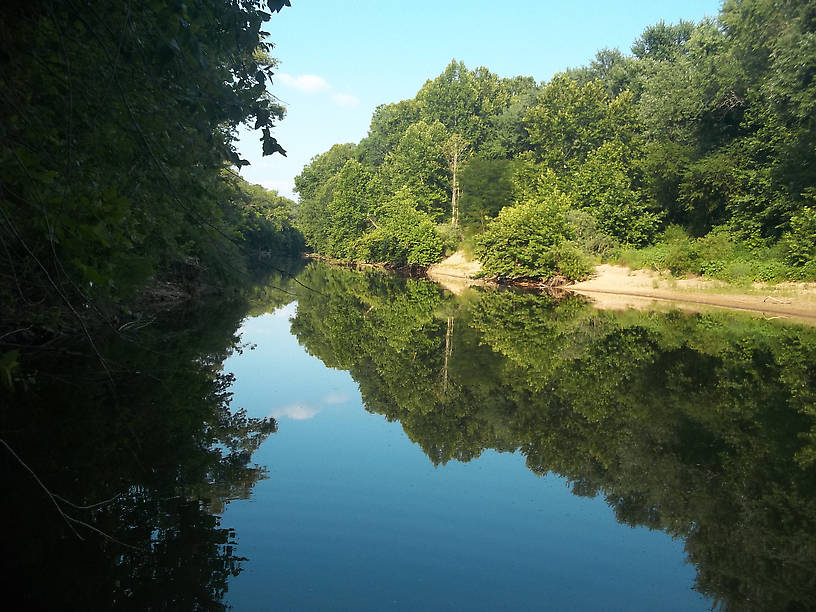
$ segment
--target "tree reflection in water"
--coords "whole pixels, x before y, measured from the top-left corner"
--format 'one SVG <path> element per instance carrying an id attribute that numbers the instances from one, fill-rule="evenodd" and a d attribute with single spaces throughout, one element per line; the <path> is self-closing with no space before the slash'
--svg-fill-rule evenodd
<path id="1" fill-rule="evenodd" d="M 730 313 L 600 312 L 582 300 L 500 290 L 472 290 L 455 298 L 428 281 L 309 265 L 294 284 L 281 277 L 255 291 L 250 302 L 238 300 L 175 313 L 135 333 L 98 340 L 111 374 L 108 378 L 95 356 L 68 348 L 42 353 L 26 363 L 30 377 L 2 391 L 2 437 L 56 495 L 65 514 L 88 525 L 65 522 L 43 490 L 7 451 L 0 453 L 6 487 L 3 574 L 10 581 L 7 600 L 25 595 L 27 607 L 219 609 L 229 581 L 242 568 L 235 532 L 219 524 L 219 515 L 230 500 L 247 497 L 265 471 L 251 464 L 252 453 L 276 427 L 274 421 L 252 419 L 230 407 L 231 376 L 220 369 L 225 357 L 241 347 L 235 331 L 245 313 L 258 314 L 295 298 L 273 287 L 297 293 L 299 307 L 291 328 L 306 349 L 329 366 L 348 370 L 358 383 L 367 409 L 398 422 L 435 464 L 475 459 L 487 449 L 521 453 L 534 473 L 566 476 L 575 495 L 603 496 L 621 522 L 658 529 L 684 540 L 687 556 L 697 569 L 696 589 L 730 609 L 808 609 L 816 591 L 816 330 Z"/>
<path id="2" fill-rule="evenodd" d="M 107 373 L 96 355 L 80 346 L 67 346 L 26 357 L 27 378 L 0 392 L 2 438 L 20 461 L 6 448 L 0 449 L 4 483 L 4 508 L 8 522 L 2 536 L 5 601 L 19 601 L 22 609 L 221 609 L 229 578 L 243 569 L 235 532 L 221 525 L 219 515 L 230 500 L 247 498 L 265 470 L 250 463 L 253 451 L 277 428 L 274 419 L 254 419 L 230 407 L 232 376 L 220 370 L 225 357 L 242 348 L 235 333 L 250 304 L 243 298 L 167 312 L 149 325 L 96 336 L 97 346 L 106 359 Z M 293 299 L 282 292 L 255 290 L 255 309 L 272 308 Z M 24 462 L 42 480 L 42 487 L 20 463 Z M 271 286 L 279 286 L 284 279 L 276 278 Z M 43 486 L 56 496 L 51 500 Z"/>
<path id="3" fill-rule="evenodd" d="M 473 290 L 456 299 L 426 281 L 332 269 L 317 264 L 307 267 L 300 280 L 322 292 L 300 291 L 298 314 L 291 327 L 307 350 L 330 366 L 348 370 L 359 384 L 366 409 L 397 421 L 435 464 L 475 459 L 486 449 L 522 452 L 530 470 L 542 475 L 551 472 L 568 478 L 576 495 L 603 496 L 621 522 L 660 530 L 684 539 L 688 559 L 697 566 L 696 589 L 730 609 L 807 609 L 816 596 L 816 330 L 732 313 L 599 312 L 580 298 L 555 299 L 544 295 L 497 290 Z"/>

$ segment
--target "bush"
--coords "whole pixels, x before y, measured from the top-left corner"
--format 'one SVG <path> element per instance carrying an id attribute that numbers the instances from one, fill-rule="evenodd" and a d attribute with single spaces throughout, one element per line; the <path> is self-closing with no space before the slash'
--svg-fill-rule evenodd
<path id="1" fill-rule="evenodd" d="M 436 231 L 442 242 L 444 254 L 449 254 L 454 252 L 462 242 L 464 238 L 462 229 L 449 223 L 436 224 Z"/>
<path id="2" fill-rule="evenodd" d="M 629 248 L 618 252 L 615 260 L 634 269 L 648 267 L 658 270 L 669 270 L 675 274 L 698 274 L 730 282 L 778 282 L 786 280 L 816 280 L 816 260 L 811 260 L 803 264 L 792 265 L 787 256 L 790 251 L 790 243 L 784 240 L 771 247 L 734 240 L 733 235 L 723 228 L 716 228 L 706 236 L 695 240 L 680 227 L 670 226 L 657 244 L 640 250 Z"/>
<path id="3" fill-rule="evenodd" d="M 816 260 L 816 209 L 809 207 L 804 207 L 791 218 L 791 230 L 782 238 L 785 249 L 785 260 L 792 265 L 801 266 Z"/>
<path id="4" fill-rule="evenodd" d="M 475 253 L 482 263 L 485 274 L 511 279 L 526 278 L 547 278 L 559 272 L 570 278 L 575 278 L 574 274 L 585 276 L 582 260 L 575 254 L 577 246 L 558 248 L 574 236 L 574 228 L 567 222 L 566 215 L 570 202 L 566 195 L 553 189 L 549 194 L 502 209 L 497 218 L 490 223 L 486 231 L 475 239 Z M 562 271 L 561 265 L 568 269 Z"/>
<path id="5" fill-rule="evenodd" d="M 591 214 L 584 210 L 569 210 L 566 214 L 566 218 L 568 222 L 574 229 L 575 241 L 581 250 L 587 253 L 603 257 L 607 255 L 620 246 L 616 239 L 599 228 L 596 218 Z"/>
<path id="6" fill-rule="evenodd" d="M 427 213 L 416 210 L 402 193 L 398 195 L 382 207 L 377 217 L 377 226 L 356 241 L 354 247 L 356 259 L 367 261 L 393 264 L 398 266 L 411 265 L 427 266 L 440 260 L 443 252 L 443 238 L 438 234 L 436 225 Z"/>
<path id="7" fill-rule="evenodd" d="M 553 268 L 557 269 L 564 276 L 572 280 L 582 280 L 588 277 L 594 268 L 594 263 L 591 257 L 582 251 L 575 243 L 570 241 L 562 243 L 551 248 L 548 255 L 551 259 Z"/>

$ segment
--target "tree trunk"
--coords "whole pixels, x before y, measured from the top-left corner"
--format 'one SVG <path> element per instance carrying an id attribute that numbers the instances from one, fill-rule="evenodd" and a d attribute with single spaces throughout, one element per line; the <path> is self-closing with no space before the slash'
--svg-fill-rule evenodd
<path id="1" fill-rule="evenodd" d="M 449 361 L 452 354 L 453 347 L 452 336 L 453 338 L 454 317 L 448 317 L 447 322 L 447 327 L 445 339 L 445 348 L 443 372 L 443 391 L 447 393 L 449 374 Z"/>
<path id="2" fill-rule="evenodd" d="M 457 171 L 458 173 L 459 156 L 459 152 L 455 151 L 453 155 L 452 166 L 452 212 L 451 223 L 454 227 L 458 226 L 459 211 L 458 210 L 458 201 L 459 189 Z"/>

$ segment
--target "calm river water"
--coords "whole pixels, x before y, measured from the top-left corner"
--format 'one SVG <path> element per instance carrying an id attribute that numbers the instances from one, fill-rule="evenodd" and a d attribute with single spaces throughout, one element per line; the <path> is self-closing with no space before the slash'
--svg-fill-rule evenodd
<path id="1" fill-rule="evenodd" d="M 475 288 L 457 297 L 424 280 L 335 269 L 311 262 L 293 283 L 285 277 L 255 288 L 246 302 L 155 322 L 123 348 L 119 339 L 105 348 L 115 364 L 113 389 L 82 369 L 42 382 L 14 431 L 41 427 L 37 439 L 7 436 L 23 456 L 38 458 L 34 467 L 72 521 L 61 521 L 52 504 L 31 502 L 37 487 L 16 476 L 32 527 L 23 527 L 24 554 L 8 565 L 25 586 L 47 571 L 56 600 L 132 608 L 271 610 L 488 610 L 505 609 L 602 610 L 808 609 L 816 597 L 816 330 L 734 313 L 603 312 L 581 299 Z M 96 381 L 91 398 L 68 397 L 60 379 Z M 59 394 L 57 415 L 38 408 Z M 100 500 L 108 502 L 94 509 L 76 508 Z M 56 428 L 42 433 L 46 419 Z"/>

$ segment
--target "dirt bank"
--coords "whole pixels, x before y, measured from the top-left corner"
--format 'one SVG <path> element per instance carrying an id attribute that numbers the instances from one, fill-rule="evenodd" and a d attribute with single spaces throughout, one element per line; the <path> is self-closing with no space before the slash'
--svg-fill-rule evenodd
<path id="1" fill-rule="evenodd" d="M 816 324 L 816 283 L 784 283 L 773 285 L 757 283 L 748 288 L 732 286 L 721 281 L 699 278 L 680 279 L 664 276 L 649 270 L 634 270 L 621 266 L 603 264 L 595 267 L 595 274 L 588 280 L 560 288 L 589 297 L 598 308 L 622 310 L 631 308 L 643 310 L 659 308 L 679 308 L 692 311 L 698 311 L 712 307 L 745 311 L 769 318 L 788 318 Z M 427 269 L 427 276 L 458 296 L 468 286 L 490 284 L 476 277 L 481 270 L 481 264 L 459 251 Z"/>
<path id="2" fill-rule="evenodd" d="M 482 285 L 486 283 L 480 279 L 475 278 L 481 271 L 481 263 L 475 260 L 469 259 L 462 251 L 458 251 L 442 261 L 429 267 L 426 272 L 427 277 L 440 285 L 455 295 L 460 295 L 465 288 L 475 285 Z"/>
<path id="3" fill-rule="evenodd" d="M 604 264 L 596 267 L 595 274 L 591 279 L 564 288 L 592 298 L 598 308 L 616 309 L 633 308 L 650 308 L 661 302 L 671 302 L 682 308 L 696 310 L 703 306 L 726 308 L 760 313 L 767 317 L 787 317 L 816 323 L 816 283 L 784 283 L 776 285 L 756 284 L 749 288 L 734 287 L 720 281 L 697 278 L 677 279 L 663 277 L 656 272 L 645 270 L 631 270 L 627 267 Z"/>

